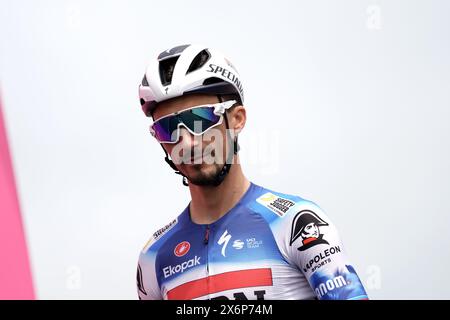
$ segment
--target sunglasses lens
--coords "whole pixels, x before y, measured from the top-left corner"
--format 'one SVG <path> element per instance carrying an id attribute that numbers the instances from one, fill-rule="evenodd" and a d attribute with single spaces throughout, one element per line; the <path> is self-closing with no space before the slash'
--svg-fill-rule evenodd
<path id="1" fill-rule="evenodd" d="M 191 131 L 197 133 L 195 134 L 200 134 L 219 122 L 221 116 L 214 114 L 214 107 L 201 107 L 188 110 L 179 114 L 180 119 Z"/>
<path id="2" fill-rule="evenodd" d="M 153 123 L 152 127 L 159 142 L 176 142 L 178 138 L 178 134 L 174 134 L 178 132 L 178 124 L 181 122 L 193 132 L 197 134 L 201 134 L 211 127 L 217 124 L 220 120 L 220 116 L 214 113 L 214 107 L 198 107 L 200 108 L 195 108 L 184 111 L 178 114 L 162 118 Z"/>
<path id="3" fill-rule="evenodd" d="M 173 137 L 175 141 L 172 141 L 172 134 L 177 128 L 178 121 L 177 120 L 175 116 L 170 116 L 172 117 L 163 118 L 157 121 L 153 124 L 153 130 L 155 131 L 155 135 L 158 141 L 163 142 L 175 142 L 176 140 L 176 136 Z"/>

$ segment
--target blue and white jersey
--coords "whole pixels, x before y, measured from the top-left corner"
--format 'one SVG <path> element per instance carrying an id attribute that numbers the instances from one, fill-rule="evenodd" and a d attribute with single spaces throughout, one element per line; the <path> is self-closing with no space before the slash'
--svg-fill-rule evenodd
<path id="1" fill-rule="evenodd" d="M 137 275 L 138 294 L 140 299 L 174 299 L 178 300 L 193 299 L 315 299 L 368 299 L 367 294 L 357 274 L 347 258 L 336 229 L 329 219 L 316 204 L 296 196 L 278 193 L 251 183 L 250 187 L 235 206 L 227 213 L 214 223 L 207 225 L 196 224 L 190 220 L 189 205 L 175 220 L 156 232 L 140 254 Z"/>

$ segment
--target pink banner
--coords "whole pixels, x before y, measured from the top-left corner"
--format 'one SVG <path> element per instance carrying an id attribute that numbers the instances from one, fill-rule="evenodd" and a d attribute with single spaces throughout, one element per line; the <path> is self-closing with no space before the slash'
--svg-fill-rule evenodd
<path id="1" fill-rule="evenodd" d="M 8 145 L 6 133 L 5 122 L 2 111 L 1 98 L 0 100 L 0 299 L 34 299 L 34 293 L 27 249 L 20 212 L 13 171 Z"/>

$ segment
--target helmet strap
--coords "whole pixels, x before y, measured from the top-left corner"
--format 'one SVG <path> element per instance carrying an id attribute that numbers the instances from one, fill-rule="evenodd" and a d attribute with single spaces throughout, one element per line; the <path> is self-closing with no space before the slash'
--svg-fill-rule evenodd
<path id="1" fill-rule="evenodd" d="M 238 153 L 239 149 L 238 141 L 238 137 L 236 135 L 233 140 L 233 148 L 226 148 L 228 151 L 226 162 L 219 173 L 217 175 L 213 184 L 215 186 L 217 186 L 221 184 L 230 170 L 233 163 L 233 159 L 234 155 Z M 232 138 L 229 131 L 229 123 L 227 117 L 226 110 L 223 115 L 225 120 L 226 131 L 227 137 L 227 142 L 230 143 L 232 139 Z M 222 97 L 221 95 L 217 95 L 218 98 L 220 102 L 224 102 Z"/>
<path id="2" fill-rule="evenodd" d="M 233 158 L 236 153 L 237 155 L 237 153 L 239 149 L 237 141 L 237 137 L 235 137 L 233 141 L 233 148 L 227 148 L 228 152 L 226 162 L 219 173 L 217 174 L 213 183 L 214 186 L 217 186 L 221 184 L 230 170 L 233 162 Z M 230 143 L 231 141 L 231 136 L 229 132 L 229 126 L 227 117 L 226 113 L 223 114 L 225 121 L 227 136 L 227 142 Z"/>
<path id="3" fill-rule="evenodd" d="M 163 144 L 160 144 L 165 154 L 165 159 L 166 163 L 168 163 L 171 168 L 175 171 L 175 173 L 180 175 L 184 178 L 182 178 L 183 185 L 188 186 L 188 180 L 186 176 L 178 170 L 178 169 L 174 163 L 169 157 L 168 153 L 167 152 L 162 145 Z"/>

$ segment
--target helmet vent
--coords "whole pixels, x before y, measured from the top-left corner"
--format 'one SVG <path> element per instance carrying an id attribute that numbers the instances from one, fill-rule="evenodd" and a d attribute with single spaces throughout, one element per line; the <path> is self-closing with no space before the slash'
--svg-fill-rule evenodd
<path id="1" fill-rule="evenodd" d="M 142 86 L 149 86 L 146 76 L 145 74 L 142 80 Z"/>
<path id="2" fill-rule="evenodd" d="M 198 53 L 191 63 L 186 73 L 187 74 L 191 72 L 199 69 L 204 66 L 207 61 L 209 60 L 210 56 L 211 56 L 209 52 L 205 49 Z"/>
<path id="3" fill-rule="evenodd" d="M 159 71 L 162 85 L 165 86 L 170 84 L 172 79 L 174 68 L 179 56 L 174 57 L 170 58 L 160 61 L 159 66 Z"/>
<path id="4" fill-rule="evenodd" d="M 206 79 L 205 79 L 203 83 L 203 85 L 207 85 L 219 83 L 226 82 L 222 79 L 217 77 L 211 77 Z"/>

